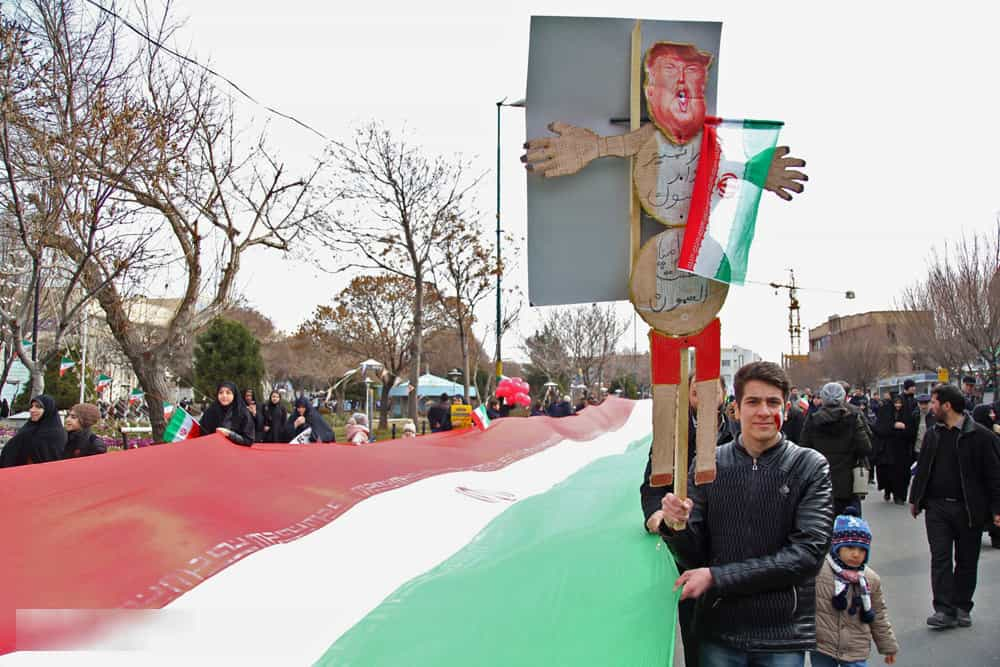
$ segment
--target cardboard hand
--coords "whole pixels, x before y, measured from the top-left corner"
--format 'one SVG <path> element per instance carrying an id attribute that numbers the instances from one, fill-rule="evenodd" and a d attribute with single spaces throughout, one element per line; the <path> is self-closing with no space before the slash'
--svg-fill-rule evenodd
<path id="1" fill-rule="evenodd" d="M 553 122 L 547 127 L 558 136 L 533 139 L 524 144 L 528 152 L 520 158 L 528 171 L 535 172 L 548 178 L 574 174 L 599 156 L 600 138 L 594 131 L 560 122 Z"/>
<path id="2" fill-rule="evenodd" d="M 806 163 L 803 159 L 788 157 L 789 150 L 788 146 L 779 146 L 775 148 L 773 159 L 766 179 L 765 188 L 773 192 L 781 198 L 787 201 L 791 201 L 793 193 L 802 193 L 804 189 L 803 182 L 808 180 L 808 176 L 804 173 L 795 169 L 805 167 Z"/>

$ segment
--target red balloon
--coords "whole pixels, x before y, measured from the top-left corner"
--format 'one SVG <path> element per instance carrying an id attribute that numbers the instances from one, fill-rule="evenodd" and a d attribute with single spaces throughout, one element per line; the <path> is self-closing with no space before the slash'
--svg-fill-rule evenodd
<path id="1" fill-rule="evenodd" d="M 517 388 L 506 378 L 499 383 L 495 392 L 495 395 L 500 398 L 506 398 L 512 396 L 517 392 Z"/>
<path id="2" fill-rule="evenodd" d="M 529 395 L 523 392 L 519 392 L 514 395 L 513 400 L 515 404 L 521 405 L 526 407 L 531 405 L 531 399 Z"/>
<path id="3" fill-rule="evenodd" d="M 519 382 L 521 392 L 525 393 L 530 395 L 530 391 L 531 389 L 529 383 L 523 380 Z"/>

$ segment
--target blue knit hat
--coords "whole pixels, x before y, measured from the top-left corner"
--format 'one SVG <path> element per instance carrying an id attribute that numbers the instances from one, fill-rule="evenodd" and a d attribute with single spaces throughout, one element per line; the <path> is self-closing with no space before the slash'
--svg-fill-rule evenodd
<path id="1" fill-rule="evenodd" d="M 836 517 L 833 530 L 830 554 L 835 558 L 838 558 L 838 550 L 845 546 L 859 547 L 865 550 L 866 554 L 864 564 L 869 561 L 872 536 L 870 528 L 866 521 L 857 515 L 857 510 L 852 507 L 848 507 L 843 514 Z"/>

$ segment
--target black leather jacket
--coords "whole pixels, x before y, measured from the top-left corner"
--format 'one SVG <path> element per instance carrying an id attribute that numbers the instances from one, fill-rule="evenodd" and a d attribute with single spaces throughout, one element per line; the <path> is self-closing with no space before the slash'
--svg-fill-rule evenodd
<path id="1" fill-rule="evenodd" d="M 981 526 L 994 515 L 1000 514 L 1000 456 L 997 436 L 966 415 L 961 426 L 957 442 L 958 462 L 965 506 L 968 515 L 970 527 Z M 910 502 L 922 510 L 926 508 L 926 493 L 938 447 L 938 442 L 941 432 L 949 427 L 944 422 L 938 422 L 926 432 L 919 456 L 916 471 L 910 492 Z"/>
<path id="2" fill-rule="evenodd" d="M 717 478 L 713 483 L 700 486 L 689 483 L 689 497 L 695 502 L 686 530 L 674 532 L 661 522 L 661 534 L 682 566 L 686 568 L 710 567 L 714 584 L 699 601 L 698 626 L 701 637 L 739 650 L 768 652 L 809 650 L 815 647 L 815 577 L 830 546 L 833 521 L 833 495 L 829 464 L 821 454 L 783 439 L 755 461 L 743 447 L 740 440 L 717 449 Z"/>

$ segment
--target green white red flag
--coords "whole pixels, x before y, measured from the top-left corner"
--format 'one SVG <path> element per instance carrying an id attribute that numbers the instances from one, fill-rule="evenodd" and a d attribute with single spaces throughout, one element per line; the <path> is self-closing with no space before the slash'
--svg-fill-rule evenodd
<path id="1" fill-rule="evenodd" d="M 108 376 L 103 374 L 99 374 L 95 382 L 95 388 L 96 392 L 101 393 L 110 387 L 112 383 L 112 378 Z"/>
<path id="2" fill-rule="evenodd" d="M 164 433 L 164 442 L 178 442 L 186 439 L 195 438 L 200 436 L 200 426 L 196 420 L 183 409 L 178 406 L 173 406 L 171 416 Z"/>
<path id="3" fill-rule="evenodd" d="M 144 397 L 144 393 L 140 388 L 135 388 L 130 392 L 128 400 L 129 404 L 140 402 Z"/>
<path id="4" fill-rule="evenodd" d="M 76 366 L 76 362 L 67 357 L 63 357 L 60 362 L 59 374 L 62 378 L 67 371 Z"/>
<path id="5" fill-rule="evenodd" d="M 732 120 L 708 117 L 705 123 L 689 214 L 677 268 L 720 282 L 742 285 L 746 277 L 749 252 L 754 234 L 757 211 L 782 123 L 775 121 Z"/>
<path id="6" fill-rule="evenodd" d="M 672 590 L 678 574 L 668 550 L 637 525 L 633 479 L 649 458 L 652 405 L 609 399 L 570 420 L 499 419 L 487 432 L 464 430 L 383 442 L 373 447 L 313 446 L 261 443 L 242 448 L 215 434 L 165 447 L 144 447 L 99 465 L 21 466 L 0 487 L 0 524 L 4 535 L 17 535 L 19 549 L 0 550 L 0 664 L 174 665 L 178 663 L 362 665 L 465 667 L 469 665 L 574 664 L 670 665 L 674 640 L 661 629 L 673 627 L 679 593 Z M 590 521 L 566 522 L 567 506 Z M 402 516 L 408 519 L 391 532 L 379 529 Z M 234 500 L 233 487 L 253 490 Z M 115 562 L 115 568 L 93 569 L 94 563 Z M 25 514 L 14 498 L 36 509 Z M 56 493 L 65 503 L 44 503 Z"/>
<path id="7" fill-rule="evenodd" d="M 476 427 L 484 432 L 490 425 L 491 421 L 487 414 L 485 406 L 481 404 L 472 412 L 471 417 Z"/>

